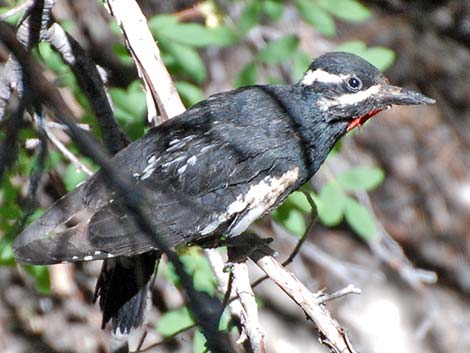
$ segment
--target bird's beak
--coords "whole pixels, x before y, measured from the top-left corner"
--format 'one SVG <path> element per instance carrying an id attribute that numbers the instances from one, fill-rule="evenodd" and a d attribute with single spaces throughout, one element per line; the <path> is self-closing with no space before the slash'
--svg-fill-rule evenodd
<path id="1" fill-rule="evenodd" d="M 374 108 L 370 110 L 367 114 L 360 115 L 351 120 L 347 128 L 347 132 L 353 129 L 357 126 L 361 126 L 368 120 L 379 112 L 389 108 L 393 105 L 413 105 L 434 104 L 436 100 L 425 96 L 417 92 L 388 84 L 384 84 L 379 86 L 374 86 L 369 89 L 375 91 L 373 94 Z"/>
<path id="2" fill-rule="evenodd" d="M 420 93 L 410 90 L 396 86 L 390 85 L 384 85 L 380 87 L 380 88 L 376 96 L 381 105 L 387 106 L 394 105 L 416 105 L 433 104 L 436 102 L 434 99 L 427 97 Z"/>

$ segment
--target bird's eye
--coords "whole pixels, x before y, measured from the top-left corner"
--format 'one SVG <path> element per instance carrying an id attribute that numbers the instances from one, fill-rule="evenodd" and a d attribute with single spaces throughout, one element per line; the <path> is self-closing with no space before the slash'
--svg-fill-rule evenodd
<path id="1" fill-rule="evenodd" d="M 354 77 L 353 77 L 348 80 L 348 86 L 354 90 L 356 91 L 362 88 L 362 83 L 358 78 Z"/>

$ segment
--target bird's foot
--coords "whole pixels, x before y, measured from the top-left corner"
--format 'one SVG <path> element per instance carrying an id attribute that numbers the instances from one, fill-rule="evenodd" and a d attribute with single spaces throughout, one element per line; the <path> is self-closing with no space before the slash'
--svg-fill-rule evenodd
<path id="1" fill-rule="evenodd" d="M 262 238 L 257 235 L 253 233 L 243 233 L 242 235 L 232 238 L 226 239 L 226 244 L 228 251 L 228 255 L 229 263 L 234 263 L 245 262 L 247 258 L 251 258 L 268 255 L 272 256 L 276 256 L 277 252 L 270 248 L 268 244 L 269 244 L 274 240 L 271 238 Z"/>

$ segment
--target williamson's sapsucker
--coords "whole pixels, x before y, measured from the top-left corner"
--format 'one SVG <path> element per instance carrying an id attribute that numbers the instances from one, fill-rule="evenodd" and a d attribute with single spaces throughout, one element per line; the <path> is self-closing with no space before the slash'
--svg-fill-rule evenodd
<path id="1" fill-rule="evenodd" d="M 224 235 L 233 237 L 243 233 L 252 222 L 274 209 L 293 191 L 309 180 L 316 172 L 337 140 L 347 132 L 392 105 L 430 104 L 435 101 L 416 92 L 394 86 L 372 65 L 355 55 L 337 52 L 320 56 L 310 65 L 301 81 L 293 85 L 256 85 L 214 95 L 192 107 L 182 114 L 152 129 L 144 136 L 115 155 L 111 160 L 116 168 L 129 174 L 143 191 L 142 208 L 157 233 L 173 246 Z M 104 174 L 99 171 L 87 181 L 60 199 L 19 235 L 14 244 L 14 252 L 18 261 L 33 264 L 51 264 L 106 259 L 97 285 L 96 296 L 103 311 L 103 326 L 111 320 L 114 331 L 125 333 L 142 323 L 149 284 L 159 252 L 150 238 L 141 231 L 118 194 L 110 189 Z"/>

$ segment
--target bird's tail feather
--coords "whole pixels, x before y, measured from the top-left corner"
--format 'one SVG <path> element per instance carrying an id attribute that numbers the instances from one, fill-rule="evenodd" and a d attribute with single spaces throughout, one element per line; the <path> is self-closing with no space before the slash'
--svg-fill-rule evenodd
<path id="1" fill-rule="evenodd" d="M 33 264 L 50 264 L 59 263 L 63 261 L 72 260 L 70 254 L 75 255 L 74 249 L 67 249 L 74 244 L 67 241 L 75 236 L 75 234 L 86 234 L 87 222 L 93 214 L 93 210 L 88 208 L 83 202 L 81 197 L 82 187 L 78 187 L 73 191 L 55 202 L 42 216 L 37 219 L 30 225 L 16 238 L 13 246 L 13 250 L 18 261 Z M 83 244 L 79 244 L 77 252 L 82 252 L 84 248 Z"/>
<path id="2" fill-rule="evenodd" d="M 105 327 L 108 322 L 111 322 L 113 333 L 128 334 L 132 328 L 136 328 L 142 325 L 144 321 L 144 316 L 149 298 L 150 288 L 155 267 L 157 261 L 160 257 L 160 253 L 154 251 L 130 257 L 120 257 L 113 259 L 105 260 L 100 276 L 97 282 L 94 299 L 98 301 L 103 314 L 102 326 Z"/>

